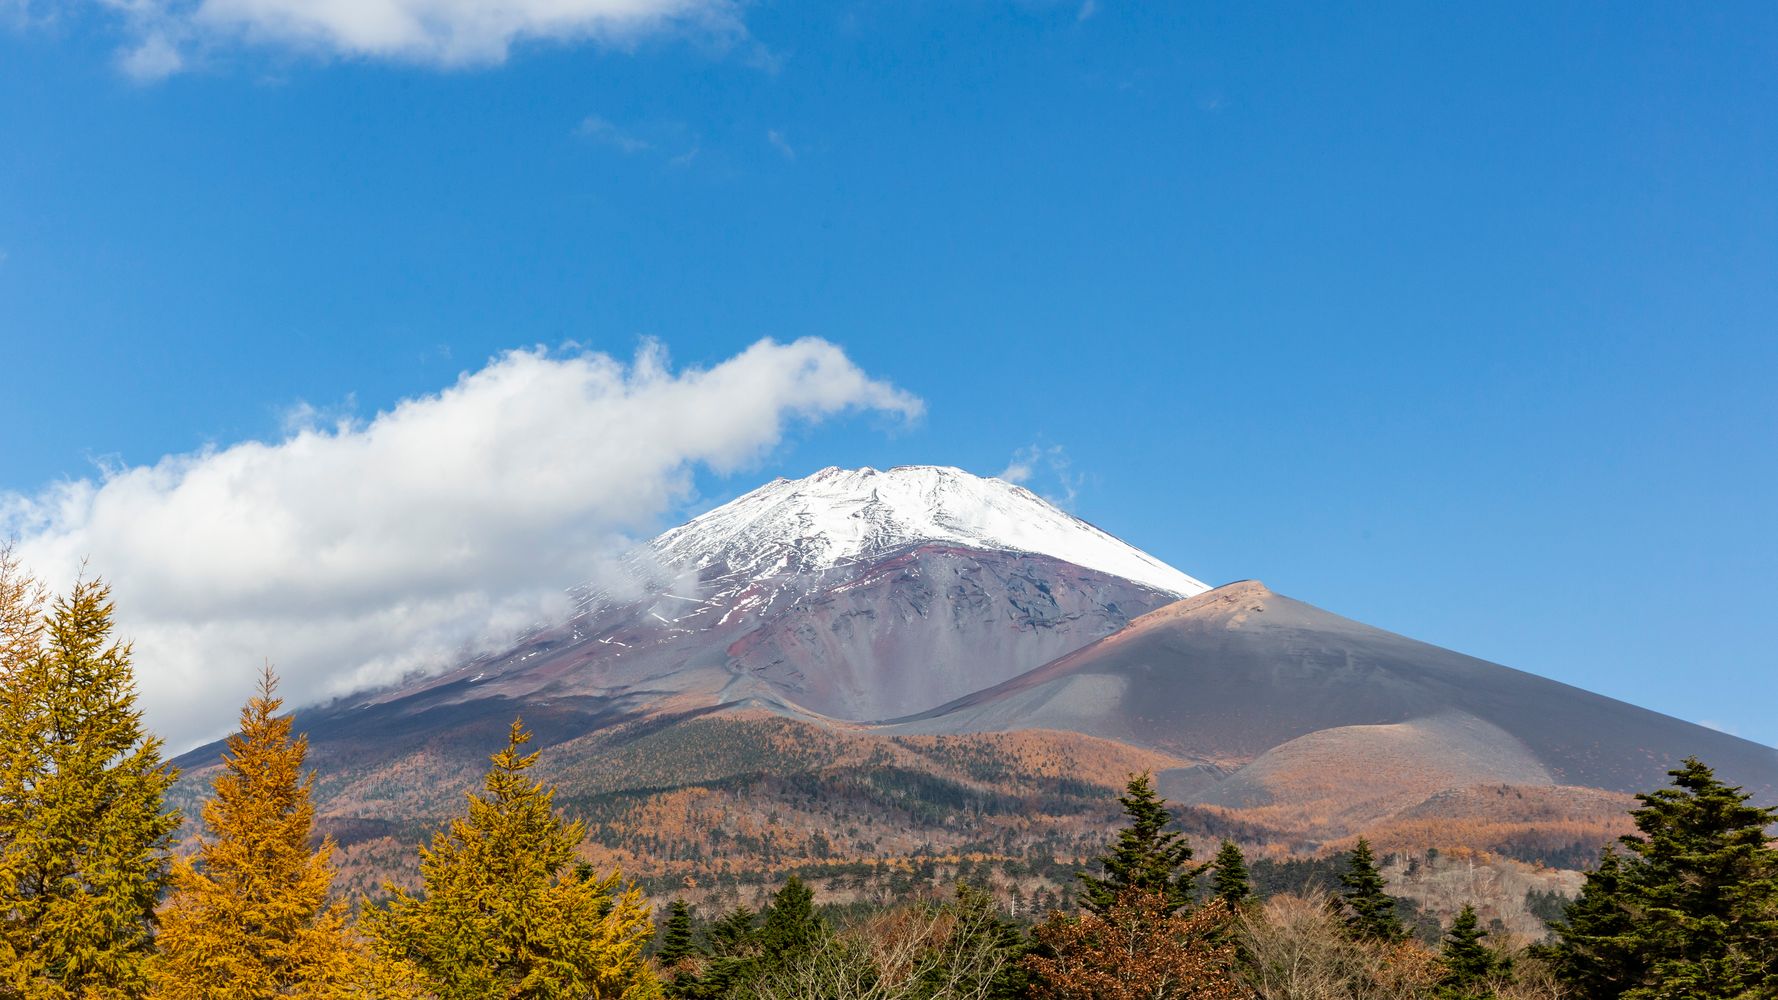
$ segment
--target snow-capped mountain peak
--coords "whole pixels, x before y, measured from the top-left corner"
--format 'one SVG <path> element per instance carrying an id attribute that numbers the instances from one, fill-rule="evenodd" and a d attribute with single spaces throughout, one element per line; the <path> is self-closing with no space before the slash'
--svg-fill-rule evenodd
<path id="1" fill-rule="evenodd" d="M 788 572 L 815 572 L 922 543 L 947 543 L 976 548 L 1041 554 L 1187 597 L 1210 589 L 1203 583 L 1058 508 L 1021 486 L 948 467 L 904 466 L 886 470 L 828 468 L 800 480 L 777 479 L 658 537 L 650 546 L 663 562 L 688 570 L 724 566 L 727 573 L 757 579 Z"/>

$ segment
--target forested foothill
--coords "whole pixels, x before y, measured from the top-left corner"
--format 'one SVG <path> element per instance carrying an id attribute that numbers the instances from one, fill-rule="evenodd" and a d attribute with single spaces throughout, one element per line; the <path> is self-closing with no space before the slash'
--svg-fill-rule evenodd
<path id="1" fill-rule="evenodd" d="M 306 739 L 283 713 L 274 672 L 265 667 L 196 817 L 168 804 L 176 774 L 137 708 L 130 645 L 115 638 L 109 589 L 91 579 L 52 599 L 9 554 L 0 554 L 0 999 L 153 998 L 620 998 L 1088 1000 L 1399 998 L 1690 998 L 1749 1000 L 1778 997 L 1778 851 L 1769 837 L 1777 815 L 1691 759 L 1671 771 L 1671 786 L 1639 795 L 1631 833 L 1597 859 L 1572 901 L 1546 894 L 1527 902 L 1554 918 L 1550 935 L 1535 941 L 1486 924 L 1469 905 L 1442 923 L 1392 894 L 1391 862 L 1362 837 L 1333 857 L 1249 861 L 1233 840 L 1201 860 L 1147 773 L 1131 775 L 1120 801 L 1124 818 L 1065 894 L 1037 901 L 1011 901 L 953 868 L 954 884 L 935 887 L 939 870 L 914 873 L 886 898 L 824 908 L 810 879 L 788 872 L 761 907 L 709 911 L 586 862 L 587 828 L 532 771 L 540 759 L 522 722 L 514 722 L 461 811 L 419 847 L 414 881 L 360 894 L 341 891 L 331 838 L 317 835 Z"/>

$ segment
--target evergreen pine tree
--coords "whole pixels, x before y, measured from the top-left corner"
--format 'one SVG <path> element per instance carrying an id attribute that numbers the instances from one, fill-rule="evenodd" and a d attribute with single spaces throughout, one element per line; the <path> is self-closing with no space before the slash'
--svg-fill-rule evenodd
<path id="1" fill-rule="evenodd" d="M 1252 896 L 1249 873 L 1242 853 L 1234 841 L 1224 840 L 1217 854 L 1211 863 L 1213 872 L 1211 887 L 1212 897 L 1224 900 L 1233 909 L 1237 909 Z"/>
<path id="2" fill-rule="evenodd" d="M 1446 933 L 1441 952 L 1445 972 L 1438 985 L 1438 996 L 1443 1000 L 1484 1000 L 1489 995 L 1485 982 L 1502 967 L 1500 958 L 1481 941 L 1487 934 L 1481 928 L 1474 907 L 1466 904 Z"/>
<path id="3" fill-rule="evenodd" d="M 1349 930 L 1359 939 L 1392 942 L 1402 940 L 1406 934 L 1396 911 L 1396 900 L 1386 893 L 1386 883 L 1377 865 L 1368 841 L 1361 837 L 1347 857 L 1347 871 L 1341 875 L 1342 899 L 1348 911 L 1346 919 Z"/>
<path id="4" fill-rule="evenodd" d="M 1638 1000 L 1675 996 L 1710 999 L 1778 996 L 1778 853 L 1767 840 L 1765 829 L 1778 821 L 1778 810 L 1750 806 L 1748 794 L 1723 783 L 1699 760 L 1689 759 L 1670 773 L 1673 787 L 1637 796 L 1642 805 L 1631 813 L 1639 833 L 1621 838 L 1629 857 L 1612 872 L 1592 872 L 1556 948 L 1556 963 L 1574 985 L 1587 984 L 1592 996 Z"/>
<path id="5" fill-rule="evenodd" d="M 1616 850 L 1607 846 L 1598 865 L 1587 874 L 1579 896 L 1566 907 L 1563 922 L 1553 927 L 1558 941 L 1552 952 L 1552 963 L 1558 978 L 1584 997 L 1615 998 L 1646 978 L 1648 963 L 1635 942 L 1635 922 L 1629 902 L 1630 887 L 1625 880 L 1626 863 Z"/>
<path id="6" fill-rule="evenodd" d="M 167 1000 L 270 1000 L 284 996 L 347 997 L 358 987 L 365 956 L 347 930 L 344 903 L 329 901 L 333 880 L 331 839 L 313 851 L 313 774 L 302 775 L 307 736 L 292 738 L 290 717 L 277 717 L 276 678 L 267 667 L 257 693 L 242 710 L 239 734 L 229 739 L 221 773 L 213 781 L 214 796 L 202 808 L 210 837 L 201 844 L 196 860 L 181 858 L 173 867 L 174 894 L 161 912 L 160 958 L 153 965 L 153 996 Z"/>
<path id="7" fill-rule="evenodd" d="M 0 672 L 0 987 L 31 998 L 138 997 L 147 989 L 146 964 L 153 947 L 154 909 L 167 879 L 167 853 L 181 817 L 165 808 L 163 797 L 177 774 L 161 760 L 161 741 L 145 733 L 138 710 L 128 644 L 110 640 L 114 607 L 103 583 L 82 581 L 56 603 L 39 631 L 19 618 L 16 595 L 2 641 L 11 646 Z M 15 591 L 19 576 L 9 561 L 8 576 Z"/>
<path id="8" fill-rule="evenodd" d="M 759 957 L 757 915 L 744 906 L 735 908 L 711 925 L 706 932 L 707 948 L 702 950 L 705 960 L 697 974 L 682 970 L 663 987 L 666 995 L 677 1000 L 717 1000 L 734 996 L 741 984 L 750 978 Z"/>
<path id="9" fill-rule="evenodd" d="M 826 925 L 814 911 L 812 890 L 796 875 L 791 875 L 784 886 L 774 895 L 759 931 L 759 944 L 764 955 L 770 962 L 781 962 L 791 956 L 805 953 L 822 940 L 828 932 Z"/>
<path id="10" fill-rule="evenodd" d="M 482 793 L 470 795 L 468 816 L 455 820 L 421 851 L 422 895 L 393 886 L 387 906 L 366 916 L 381 952 L 416 965 L 440 1000 L 549 997 L 636 1000 L 661 993 L 641 953 L 653 930 L 650 910 L 638 888 L 622 886 L 618 873 L 603 879 L 581 877 L 574 865 L 575 850 L 585 837 L 584 823 L 563 821 L 553 810 L 553 791 L 526 775 L 539 755 L 520 753 L 531 736 L 515 720 L 507 747 L 495 756 Z"/>
<path id="11" fill-rule="evenodd" d="M 660 946 L 656 957 L 662 966 L 669 969 L 685 958 L 694 953 L 695 948 L 690 907 L 681 899 L 674 899 L 669 908 L 669 916 L 665 924 Z"/>
<path id="12" fill-rule="evenodd" d="M 1154 788 L 1149 773 L 1132 775 L 1120 800 L 1128 822 L 1110 852 L 1096 860 L 1105 873 L 1102 877 L 1084 871 L 1076 874 L 1082 885 L 1079 896 L 1083 908 L 1103 916 L 1128 889 L 1162 894 L 1169 915 L 1190 903 L 1195 872 L 1187 867 L 1193 857 L 1190 845 L 1179 833 L 1165 830 L 1173 818 Z"/>
<path id="13" fill-rule="evenodd" d="M 744 906 L 738 906 L 713 923 L 708 931 L 711 954 L 716 956 L 737 957 L 749 954 L 756 945 L 758 932 L 757 923 L 758 915 Z"/>

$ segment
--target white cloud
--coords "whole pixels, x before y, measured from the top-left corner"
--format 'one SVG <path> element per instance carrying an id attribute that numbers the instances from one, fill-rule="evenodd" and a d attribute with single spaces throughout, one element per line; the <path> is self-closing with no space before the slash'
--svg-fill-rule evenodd
<path id="1" fill-rule="evenodd" d="M 184 67 L 184 59 L 176 46 L 163 34 L 155 32 L 142 39 L 137 45 L 119 54 L 119 65 L 126 75 L 143 82 L 151 82 L 163 79 L 176 73 Z"/>
<path id="2" fill-rule="evenodd" d="M 671 371 L 659 349 L 647 348 L 630 365 L 593 352 L 512 351 L 435 394 L 404 401 L 372 418 L 323 424 L 317 411 L 293 410 L 294 428 L 274 443 L 250 441 L 162 459 L 153 465 L 107 468 L 96 478 L 59 483 L 34 495 L 0 495 L 0 535 L 17 534 L 25 563 L 64 589 L 84 559 L 114 586 L 123 633 L 134 639 L 144 704 L 152 724 L 180 747 L 225 729 L 263 659 L 277 665 L 293 703 L 316 700 L 450 664 L 468 643 L 500 642 L 561 604 L 563 587 L 600 576 L 609 560 L 689 497 L 694 469 L 730 472 L 750 466 L 780 442 L 788 425 L 863 409 L 912 419 L 921 413 L 921 401 L 861 371 L 833 343 L 807 338 L 787 345 L 764 340 L 708 370 Z"/>
<path id="3" fill-rule="evenodd" d="M 687 167 L 695 160 L 699 152 L 699 137 L 682 122 L 667 120 L 646 121 L 634 126 L 623 126 L 600 115 L 592 114 L 584 117 L 575 128 L 575 134 L 590 141 L 613 148 L 627 156 L 651 153 L 662 158 L 667 165 L 674 167 Z"/>
<path id="4" fill-rule="evenodd" d="M 1030 482 L 1036 471 L 1035 463 L 1037 456 L 1037 449 L 1032 446 L 1017 450 L 1006 468 L 999 473 L 997 478 L 1019 485 L 1024 485 Z"/>
<path id="5" fill-rule="evenodd" d="M 1031 444 L 1015 451 L 1007 467 L 996 477 L 1009 482 L 1033 488 L 1051 502 L 1065 509 L 1071 509 L 1085 480 L 1085 475 L 1071 471 L 1071 463 L 1062 445 Z M 1040 480 L 1045 489 L 1036 489 Z"/>
<path id="6" fill-rule="evenodd" d="M 768 143 L 787 160 L 795 160 L 797 156 L 797 151 L 788 141 L 780 130 L 771 129 L 766 132 Z"/>
<path id="7" fill-rule="evenodd" d="M 736 0 L 89 0 L 119 16 L 137 39 L 119 55 L 124 71 L 140 79 L 162 78 L 187 66 L 192 54 L 244 43 L 321 55 L 394 60 L 449 68 L 502 64 L 514 45 L 528 41 L 582 42 L 628 45 L 645 36 L 665 31 L 687 32 L 726 43 L 746 38 Z"/>
<path id="8" fill-rule="evenodd" d="M 598 115 L 590 115 L 582 119 L 576 130 L 579 135 L 614 147 L 626 154 L 632 154 L 652 149 L 651 143 L 620 128 L 608 120 Z"/>

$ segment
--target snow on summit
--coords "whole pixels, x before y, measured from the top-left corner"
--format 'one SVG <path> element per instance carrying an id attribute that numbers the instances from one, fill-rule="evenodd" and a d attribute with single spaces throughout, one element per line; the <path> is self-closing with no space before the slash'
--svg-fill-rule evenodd
<path id="1" fill-rule="evenodd" d="M 827 468 L 801 480 L 777 479 L 658 537 L 650 547 L 668 564 L 695 569 L 724 564 L 728 573 L 760 578 L 786 572 L 815 572 L 916 544 L 932 542 L 1045 555 L 1186 597 L 1202 593 L 1210 587 L 1053 505 L 1021 486 L 947 467 L 905 466 L 887 470 Z"/>

